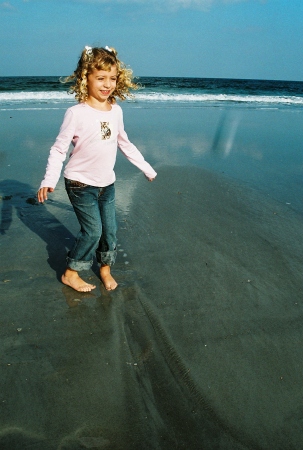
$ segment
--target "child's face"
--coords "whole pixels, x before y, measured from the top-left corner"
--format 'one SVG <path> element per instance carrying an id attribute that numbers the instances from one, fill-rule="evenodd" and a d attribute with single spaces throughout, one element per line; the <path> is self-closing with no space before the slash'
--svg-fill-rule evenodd
<path id="1" fill-rule="evenodd" d="M 112 94 L 116 87 L 117 79 L 117 70 L 116 66 L 112 66 L 110 71 L 102 70 L 95 70 L 87 76 L 87 80 L 88 98 L 92 100 L 96 100 L 102 102 L 106 101 L 111 94 Z"/>

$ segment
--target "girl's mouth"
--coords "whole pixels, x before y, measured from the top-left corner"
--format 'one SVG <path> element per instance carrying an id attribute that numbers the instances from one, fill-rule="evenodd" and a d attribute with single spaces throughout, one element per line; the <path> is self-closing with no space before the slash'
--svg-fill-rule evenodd
<path id="1" fill-rule="evenodd" d="M 111 91 L 109 90 L 101 90 L 102 95 L 109 95 Z"/>

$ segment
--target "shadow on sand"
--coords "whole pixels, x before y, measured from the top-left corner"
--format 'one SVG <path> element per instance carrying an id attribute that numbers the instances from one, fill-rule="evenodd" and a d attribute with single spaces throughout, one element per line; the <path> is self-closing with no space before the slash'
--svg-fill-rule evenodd
<path id="1" fill-rule="evenodd" d="M 46 247 L 48 254 L 48 264 L 56 273 L 59 280 L 65 267 L 66 249 L 70 249 L 70 247 L 74 241 L 74 237 L 68 229 L 43 205 L 38 203 L 34 189 L 29 185 L 18 181 L 9 179 L 0 182 L 0 193 L 2 202 L 0 231 L 1 235 L 6 234 L 12 225 L 15 216 L 17 216 L 27 228 L 40 237 L 46 243 Z M 73 209 L 67 204 L 49 199 L 48 203 L 66 211 Z"/>

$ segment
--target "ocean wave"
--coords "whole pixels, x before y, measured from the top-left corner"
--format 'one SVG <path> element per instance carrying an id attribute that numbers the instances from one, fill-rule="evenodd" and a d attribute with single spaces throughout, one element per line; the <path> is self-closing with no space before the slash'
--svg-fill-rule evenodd
<path id="1" fill-rule="evenodd" d="M 135 96 L 137 100 L 159 102 L 168 102 L 172 101 L 179 102 L 221 102 L 244 103 L 273 104 L 303 105 L 303 97 L 291 96 L 283 96 L 249 95 L 216 94 L 178 94 L 162 93 L 152 92 L 150 93 L 139 93 Z"/>
<path id="2" fill-rule="evenodd" d="M 18 91 L 14 92 L 0 92 L 0 104 L 5 103 L 10 103 L 12 102 L 17 103 L 24 102 L 22 103 L 29 102 L 55 102 L 70 101 L 75 102 L 74 98 L 69 94 L 65 92 L 55 91 L 39 91 L 35 92 L 27 91 Z"/>
<path id="3" fill-rule="evenodd" d="M 240 103 L 263 105 L 284 105 L 303 106 L 303 97 L 293 96 L 281 96 L 259 95 L 222 94 L 196 93 L 178 93 L 156 92 L 139 92 L 135 94 L 133 102 L 146 102 L 193 103 L 217 104 L 220 103 Z M 68 102 L 75 103 L 74 96 L 67 93 L 58 91 L 18 92 L 4 92 L 0 93 L 0 106 L 9 104 L 32 103 L 55 103 Z"/>

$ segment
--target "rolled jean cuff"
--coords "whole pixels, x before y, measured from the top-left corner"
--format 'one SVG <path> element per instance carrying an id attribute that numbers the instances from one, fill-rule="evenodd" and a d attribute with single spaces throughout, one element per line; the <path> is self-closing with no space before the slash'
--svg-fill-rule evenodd
<path id="1" fill-rule="evenodd" d="M 116 259 L 117 253 L 116 249 L 112 251 L 103 252 L 97 251 L 96 252 L 97 263 L 102 264 L 110 266 L 114 265 Z"/>
<path id="2" fill-rule="evenodd" d="M 68 256 L 67 257 L 66 259 L 67 263 L 67 267 L 71 269 L 76 271 L 89 270 L 91 267 L 93 263 L 93 260 L 89 261 L 81 261 L 73 259 Z"/>

